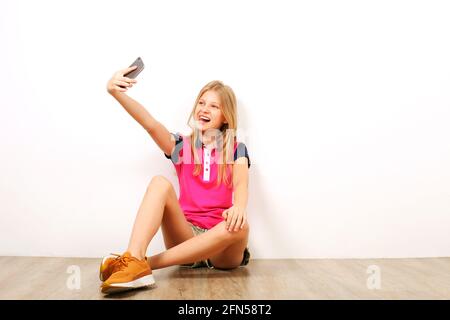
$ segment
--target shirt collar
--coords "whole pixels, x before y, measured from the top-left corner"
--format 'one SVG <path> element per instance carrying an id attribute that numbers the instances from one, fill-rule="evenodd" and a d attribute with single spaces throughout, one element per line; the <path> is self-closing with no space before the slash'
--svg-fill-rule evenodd
<path id="1" fill-rule="evenodd" d="M 206 147 L 201 141 L 198 136 L 195 142 L 195 147 L 198 148 L 206 148 Z M 215 147 L 209 148 L 207 148 L 207 149 L 212 151 L 216 149 L 217 148 L 213 145 L 215 144 L 211 144 Z"/>

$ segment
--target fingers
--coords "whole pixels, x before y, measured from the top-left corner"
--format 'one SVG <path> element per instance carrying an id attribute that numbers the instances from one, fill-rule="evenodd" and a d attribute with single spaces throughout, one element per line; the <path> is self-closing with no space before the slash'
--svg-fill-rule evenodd
<path id="1" fill-rule="evenodd" d="M 116 80 L 127 82 L 130 83 L 137 83 L 137 80 L 136 79 L 132 79 L 127 77 L 120 77 Z"/>
<path id="2" fill-rule="evenodd" d="M 226 229 L 228 230 L 232 220 L 233 212 L 232 210 L 226 210 L 226 216 L 224 217 L 226 221 Z"/>
<path id="3" fill-rule="evenodd" d="M 114 80 L 114 84 L 118 86 L 131 87 L 132 85 L 132 84 L 125 81 L 116 80 L 115 82 Z"/>
<path id="4" fill-rule="evenodd" d="M 137 68 L 136 64 L 135 66 L 132 66 L 122 70 L 123 72 L 123 74 L 125 74 Z"/>
<path id="5" fill-rule="evenodd" d="M 236 222 L 235 226 L 234 231 L 238 231 L 241 227 L 242 229 L 242 224 L 243 216 L 241 215 L 239 215 L 236 221 Z"/>
<path id="6" fill-rule="evenodd" d="M 238 215 L 235 211 L 232 217 L 231 216 L 231 221 L 229 227 L 228 226 L 228 231 L 232 231 L 235 227 L 237 220 L 239 217 L 239 213 Z"/>
<path id="7" fill-rule="evenodd" d="M 117 71 L 113 76 L 108 83 L 107 87 L 109 92 L 117 91 L 118 92 L 126 92 L 128 89 L 133 87 L 133 85 L 137 83 L 137 80 L 124 76 L 127 72 L 134 70 L 138 66 L 134 66 L 123 70 Z"/>
<path id="8" fill-rule="evenodd" d="M 226 229 L 231 232 L 234 231 L 239 231 L 239 229 L 243 229 L 244 226 L 247 220 L 246 216 L 245 211 L 239 210 L 241 209 L 231 207 L 231 208 L 227 209 L 222 212 L 222 216 L 225 220 L 226 224 Z"/>
<path id="9" fill-rule="evenodd" d="M 227 210 L 224 210 L 222 214 L 222 216 L 224 219 L 228 219 L 227 218 L 228 215 Z"/>
<path id="10" fill-rule="evenodd" d="M 241 229 L 243 229 L 244 226 L 247 221 L 247 219 L 245 215 L 244 214 L 240 228 Z"/>

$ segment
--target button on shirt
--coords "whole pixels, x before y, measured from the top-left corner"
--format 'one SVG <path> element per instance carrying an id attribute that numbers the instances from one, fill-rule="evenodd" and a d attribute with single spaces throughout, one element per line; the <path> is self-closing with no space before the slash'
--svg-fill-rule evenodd
<path id="1" fill-rule="evenodd" d="M 203 148 L 204 152 L 203 157 L 204 161 L 203 166 L 203 180 L 205 181 L 209 181 L 210 179 L 210 166 L 211 154 L 210 150 L 204 147 Z"/>

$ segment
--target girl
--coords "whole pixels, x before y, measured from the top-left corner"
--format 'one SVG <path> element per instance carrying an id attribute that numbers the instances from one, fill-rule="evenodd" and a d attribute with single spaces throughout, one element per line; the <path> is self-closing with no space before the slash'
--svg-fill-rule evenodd
<path id="1" fill-rule="evenodd" d="M 213 81 L 205 85 L 198 95 L 187 123 L 194 131 L 188 136 L 170 132 L 160 123 L 140 104 L 124 93 L 138 81 L 123 76 L 136 67 L 132 67 L 116 72 L 107 84 L 107 90 L 149 134 L 168 159 L 172 161 L 177 173 L 180 189 L 179 200 L 170 181 L 162 176 L 154 176 L 148 186 L 137 214 L 127 250 L 121 255 L 114 255 L 103 258 L 100 268 L 100 278 L 103 282 L 100 290 L 104 293 L 112 293 L 147 286 L 154 284 L 153 270 L 175 265 L 194 267 L 206 266 L 211 268 L 230 269 L 247 264 L 251 255 L 247 248 L 249 229 L 246 211 L 247 202 L 248 172 L 250 161 L 245 143 L 237 143 L 235 135 L 237 121 L 235 96 L 231 88 L 218 81 Z M 161 225 L 166 251 L 150 257 L 146 257 L 146 249 Z"/>

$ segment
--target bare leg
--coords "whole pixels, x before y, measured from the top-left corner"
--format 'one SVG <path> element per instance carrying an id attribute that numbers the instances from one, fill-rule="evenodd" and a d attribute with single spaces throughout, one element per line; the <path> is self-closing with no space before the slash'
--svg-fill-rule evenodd
<path id="1" fill-rule="evenodd" d="M 144 259 L 149 243 L 161 225 L 167 251 L 147 259 L 152 270 L 169 266 L 190 263 L 212 257 L 218 265 L 224 264 L 234 266 L 234 261 L 241 261 L 243 251 L 247 243 L 248 233 L 248 225 L 236 232 L 229 232 L 225 226 L 225 222 L 220 223 L 205 233 L 195 237 L 192 230 L 185 218 L 171 183 L 164 176 L 155 176 L 150 183 L 145 194 L 144 198 L 138 211 L 127 251 L 133 256 L 139 259 Z"/>
<path id="2" fill-rule="evenodd" d="M 235 242 L 224 250 L 214 255 L 209 257 L 211 263 L 217 268 L 226 269 L 238 267 L 241 264 L 244 257 L 244 251 L 248 244 L 249 228 L 247 223 L 246 225 L 246 229 L 240 240 Z"/>
<path id="3" fill-rule="evenodd" d="M 159 254 L 146 258 L 152 269 L 158 269 L 174 265 L 178 265 L 190 263 L 212 257 L 215 257 L 217 263 L 222 265 L 214 265 L 221 268 L 233 268 L 238 266 L 242 260 L 242 255 L 247 242 L 249 230 L 248 224 L 245 225 L 244 228 L 236 232 L 229 232 L 226 228 L 225 222 L 221 222 L 206 232 L 198 236 L 189 239 Z"/>
<path id="4" fill-rule="evenodd" d="M 175 192 L 170 182 L 164 176 L 154 176 L 147 189 L 143 200 L 137 214 L 127 250 L 135 257 L 139 259 L 143 259 L 146 253 L 148 245 L 162 224 L 163 233 L 165 242 L 168 247 L 173 246 L 194 236 L 193 232 L 185 218 L 183 213 L 178 203 Z"/>

